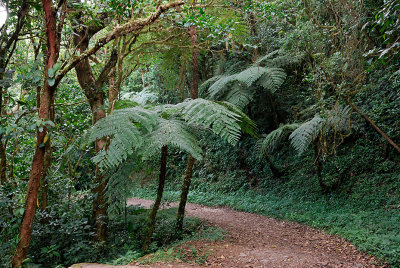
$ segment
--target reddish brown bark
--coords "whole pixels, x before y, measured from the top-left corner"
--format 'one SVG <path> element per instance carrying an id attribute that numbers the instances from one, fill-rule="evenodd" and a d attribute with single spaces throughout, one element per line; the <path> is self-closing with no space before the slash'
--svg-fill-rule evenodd
<path id="1" fill-rule="evenodd" d="M 34 217 L 36 210 L 37 199 L 44 162 L 44 158 L 46 150 L 44 140 L 49 131 L 44 126 L 42 131 L 37 130 L 37 140 L 35 152 L 32 163 L 25 206 L 25 211 L 23 217 L 19 236 L 20 240 L 17 246 L 15 254 L 12 261 L 13 268 L 21 267 L 23 261 L 26 257 L 30 242 Z M 59 56 L 60 40 L 59 35 L 56 30 L 57 29 L 56 18 L 56 13 L 51 0 L 42 0 L 42 4 L 45 16 L 48 53 L 47 54 L 45 70 L 45 81 L 40 102 L 39 115 L 39 119 L 44 121 L 50 119 L 50 108 L 54 101 L 54 96 L 57 84 L 50 86 L 48 80 L 48 69 L 52 67 L 56 62 Z"/>

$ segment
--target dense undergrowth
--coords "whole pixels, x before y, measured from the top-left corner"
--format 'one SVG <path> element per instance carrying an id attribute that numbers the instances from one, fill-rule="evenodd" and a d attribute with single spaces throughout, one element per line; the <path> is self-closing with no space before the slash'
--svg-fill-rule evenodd
<path id="1" fill-rule="evenodd" d="M 94 234 L 86 216 L 89 211 L 84 199 L 69 204 L 65 207 L 51 207 L 50 217 L 46 217 L 50 224 L 43 222 L 43 214 L 35 225 L 35 231 L 31 248 L 28 257 L 24 262 L 24 267 L 38 268 L 43 267 L 67 267 L 73 264 L 83 262 L 95 262 L 116 265 L 125 265 L 133 262 L 150 253 L 155 253 L 153 258 L 146 258 L 147 264 L 162 258 L 171 260 L 179 259 L 183 261 L 187 261 L 188 256 L 179 254 L 179 246 L 184 242 L 201 239 L 216 240 L 224 236 L 223 230 L 209 226 L 197 218 L 186 218 L 182 237 L 178 239 L 172 226 L 175 222 L 177 209 L 173 208 L 161 210 L 157 216 L 157 223 L 152 238 L 152 243 L 146 253 L 142 249 L 143 239 L 147 231 L 149 209 L 145 209 L 138 206 L 131 206 L 126 208 L 126 212 L 120 217 L 109 222 L 111 230 L 107 244 L 95 243 L 93 238 Z M 6 261 L 7 255 L 2 255 L 2 264 L 7 265 Z M 195 258 L 191 256 L 191 261 L 198 261 L 202 259 L 200 255 Z"/>
<path id="2" fill-rule="evenodd" d="M 373 255 L 395 267 L 400 266 L 400 236 L 398 231 L 400 227 L 400 171 L 396 161 L 385 159 L 373 152 L 366 154 L 365 150 L 369 150 L 370 141 L 361 138 L 350 148 L 344 146 L 342 154 L 338 153 L 335 158 L 326 161 L 323 176 L 326 181 L 333 180 L 338 176 L 343 176 L 343 181 L 337 189 L 326 193 L 320 188 L 317 177 L 313 171 L 313 160 L 311 155 L 306 155 L 302 158 L 298 158 L 289 152 L 277 164 L 285 167 L 286 176 L 281 181 L 274 179 L 270 176 L 258 177 L 258 186 L 252 186 L 254 178 L 250 181 L 240 169 L 229 171 L 229 167 L 235 163 L 233 159 L 228 157 L 222 160 L 226 163 L 218 168 L 225 170 L 225 174 L 209 174 L 205 176 L 198 176 L 205 172 L 200 168 L 192 183 L 192 189 L 189 195 L 189 202 L 213 206 L 227 206 L 235 209 L 298 222 L 318 228 L 347 239 L 361 250 Z M 173 201 L 179 200 L 180 194 L 178 180 L 171 179 L 168 185 L 164 200 Z M 134 197 L 149 198 L 154 198 L 154 186 L 150 183 L 144 186 L 136 188 L 133 193 Z M 263 174 L 263 169 L 258 171 L 257 177 Z M 340 170 L 346 170 L 347 174 L 341 174 Z M 359 162 L 359 157 L 363 159 L 362 163 Z M 255 159 L 246 158 L 251 161 Z M 229 150 L 229 146 L 224 149 Z"/>

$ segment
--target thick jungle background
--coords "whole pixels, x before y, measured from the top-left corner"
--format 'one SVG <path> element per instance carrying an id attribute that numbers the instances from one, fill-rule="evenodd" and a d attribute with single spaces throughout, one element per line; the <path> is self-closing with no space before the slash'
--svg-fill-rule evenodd
<path id="1" fill-rule="evenodd" d="M 400 267 L 400 56 L 400 2 L 396 0 L 301 0 L 297 1 L 225 0 L 158 1 L 142 0 L 29 0 L 1 0 L 0 5 L 4 21 L 0 30 L 0 267 L 66 267 L 77 262 L 95 262 L 125 264 L 199 233 L 205 227 L 216 237 L 219 230 L 209 230 L 197 219 L 184 217 L 186 202 L 215 206 L 219 205 L 310 225 L 347 239 L 359 249 L 394 267 Z M 127 198 L 136 197 L 156 200 L 151 210 L 126 205 Z M 180 202 L 177 209 L 159 210 L 164 200 Z"/>

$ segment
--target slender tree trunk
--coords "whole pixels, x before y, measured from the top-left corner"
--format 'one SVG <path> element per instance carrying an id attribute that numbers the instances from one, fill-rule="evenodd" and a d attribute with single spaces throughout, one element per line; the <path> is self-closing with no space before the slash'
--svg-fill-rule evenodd
<path id="1" fill-rule="evenodd" d="M 189 159 L 187 165 L 186 171 L 183 182 L 181 192 L 180 201 L 178 209 L 177 224 L 176 223 L 177 235 L 181 237 L 183 230 L 183 223 L 185 211 L 185 207 L 187 202 L 187 198 L 189 191 L 193 172 L 193 168 L 195 160 L 190 154 Z"/>
<path id="2" fill-rule="evenodd" d="M 97 166 L 96 173 L 94 177 L 94 182 L 95 186 L 92 190 L 92 193 L 95 197 L 93 201 L 92 208 L 92 217 L 93 217 L 96 229 L 96 240 L 100 242 L 106 241 L 107 237 L 107 233 L 108 219 L 106 197 L 105 198 L 107 182 L 106 178 L 102 175 L 100 171 Z M 106 116 L 104 108 L 100 108 L 104 105 L 104 98 L 99 98 L 92 107 L 93 117 L 93 123 L 97 122 L 97 121 Z M 95 142 L 95 147 L 97 153 L 106 146 L 106 139 L 102 139 Z"/>
<path id="3" fill-rule="evenodd" d="M 0 140 L 0 185 L 2 185 L 6 184 L 7 180 L 7 157 L 5 144 Z M 2 134 L 0 137 L 1 140 L 2 136 Z"/>
<path id="4" fill-rule="evenodd" d="M 187 202 L 187 198 L 193 174 L 193 168 L 195 160 L 191 154 L 188 160 L 186 171 L 182 188 L 181 196 L 178 210 L 176 228 L 178 235 L 182 234 L 183 228 L 183 222 L 185 211 L 185 207 Z M 192 84 L 190 92 L 191 98 L 194 99 L 198 98 L 198 86 L 199 80 L 198 59 L 197 36 L 197 30 L 195 26 L 191 24 L 189 31 L 189 33 L 191 40 L 193 52 L 192 53 L 193 77 Z M 197 1 L 193 1 L 193 5 L 195 5 Z"/>
<path id="5" fill-rule="evenodd" d="M 320 160 L 319 153 L 320 153 L 319 146 L 319 141 L 318 139 L 314 141 L 314 146 L 315 158 L 314 163 L 315 167 L 315 171 L 317 175 L 319 184 L 321 189 L 324 191 L 328 190 L 327 189 L 327 185 L 324 184 L 322 176 L 322 164 Z"/>
<path id="6" fill-rule="evenodd" d="M 395 143 L 388 135 L 377 126 L 375 122 L 364 113 L 348 98 L 346 98 L 346 102 L 351 106 L 353 110 L 360 114 L 379 134 L 391 145 L 396 149 L 399 154 L 400 152 L 400 146 Z"/>
<path id="7" fill-rule="evenodd" d="M 3 135 L 0 135 L 0 185 L 3 184 L 7 183 L 7 160 L 6 147 L 5 143 L 2 142 L 2 139 Z M 4 61 L 5 53 L 1 53 L 0 56 L 0 80 L 4 80 Z M 2 115 L 6 114 L 6 107 L 3 107 L 3 88 L 4 87 L 0 86 L 0 115 Z"/>
<path id="8" fill-rule="evenodd" d="M 152 210 L 150 214 L 150 220 L 148 232 L 143 245 L 143 251 L 147 251 L 151 243 L 151 240 L 155 225 L 157 212 L 160 206 L 163 194 L 166 176 L 166 172 L 167 156 L 168 148 L 167 146 L 163 146 L 161 150 L 160 170 L 156 201 L 155 202 L 152 208 Z"/>
<path id="9" fill-rule="evenodd" d="M 24 259 L 26 258 L 31 238 L 33 221 L 36 210 L 37 199 L 44 162 L 46 147 L 44 141 L 48 131 L 46 127 L 43 127 L 43 131 L 37 130 L 37 140 L 35 152 L 33 159 L 31 168 L 24 214 L 23 217 L 19 236 L 20 240 L 17 246 L 15 254 L 12 261 L 13 268 L 17 268 L 21 266 Z M 39 119 L 44 121 L 50 119 L 50 110 L 53 103 L 57 84 L 50 86 L 48 82 L 48 69 L 52 67 L 57 61 L 59 55 L 60 43 L 60 33 L 57 32 L 56 12 L 51 0 L 42 0 L 42 4 L 45 16 L 48 53 L 47 54 L 45 70 L 45 81 L 40 102 L 39 115 Z"/>
<path id="10" fill-rule="evenodd" d="M 41 187 L 41 210 L 45 211 L 47 210 L 48 202 L 48 173 L 50 168 L 51 162 L 51 144 L 50 137 L 49 139 L 46 143 L 46 150 L 44 158 L 44 165 L 42 174 Z"/>
<path id="11" fill-rule="evenodd" d="M 280 125 L 279 119 L 279 115 L 277 111 L 277 107 L 276 102 L 272 93 L 268 91 L 267 92 L 267 97 L 271 107 L 273 119 L 274 125 L 275 128 L 279 128 L 279 123 Z"/>

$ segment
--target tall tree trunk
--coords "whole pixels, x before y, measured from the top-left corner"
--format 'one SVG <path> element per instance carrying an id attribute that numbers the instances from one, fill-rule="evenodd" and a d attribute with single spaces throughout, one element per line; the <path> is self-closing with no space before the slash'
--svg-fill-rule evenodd
<path id="1" fill-rule="evenodd" d="M 107 182 L 106 178 L 102 175 L 100 171 L 97 166 L 96 173 L 94 177 L 94 181 L 95 187 L 92 189 L 92 193 L 95 197 L 92 204 L 92 217 L 93 217 L 96 229 L 96 240 L 100 242 L 106 241 L 107 237 L 107 233 L 108 219 L 106 197 L 105 198 Z M 93 124 L 102 118 L 104 118 L 106 115 L 104 108 L 102 108 L 104 105 L 104 97 L 102 98 L 98 98 L 96 102 L 94 102 L 92 106 L 93 120 Z M 106 146 L 106 139 L 102 139 L 95 142 L 95 147 L 97 153 Z"/>
<path id="2" fill-rule="evenodd" d="M 17 246 L 15 254 L 13 257 L 12 264 L 13 268 L 17 268 L 21 266 L 24 259 L 26 258 L 31 238 L 33 221 L 36 210 L 37 199 L 44 162 L 44 157 L 46 152 L 45 139 L 46 135 L 48 135 L 48 129 L 44 126 L 42 131 L 37 130 L 37 140 L 35 152 L 33 159 L 31 168 L 24 214 L 23 217 L 19 236 L 20 240 Z M 60 35 L 57 31 L 56 11 L 51 0 L 42 0 L 42 4 L 44 12 L 46 24 L 47 47 L 48 47 L 45 70 L 45 80 L 42 93 L 38 115 L 41 120 L 45 121 L 50 119 L 50 109 L 53 104 L 57 83 L 50 87 L 49 82 L 48 69 L 53 67 L 53 66 L 57 61 L 59 55 L 60 43 Z"/>
<path id="3" fill-rule="evenodd" d="M 183 222 L 185 211 L 185 207 L 187 202 L 187 198 L 193 174 L 193 168 L 195 160 L 192 155 L 190 155 L 188 161 L 185 175 L 183 183 L 182 188 L 181 196 L 178 210 L 176 228 L 178 235 L 182 234 L 183 228 Z M 191 40 L 193 52 L 192 53 L 192 59 L 193 73 L 192 84 L 190 92 L 190 98 L 194 99 L 198 98 L 198 86 L 199 80 L 198 59 L 197 36 L 197 30 L 195 26 L 191 25 L 188 32 Z M 196 1 L 193 1 L 193 7 L 196 3 Z"/>
<path id="4" fill-rule="evenodd" d="M 15 49 L 20 33 L 24 26 L 26 21 L 25 19 L 31 7 L 28 3 L 28 1 L 24 0 L 21 4 L 17 14 L 18 19 L 14 26 L 13 32 L 6 25 L 11 25 L 8 16 L 6 19 L 1 30 L 0 35 L 0 39 L 2 40 L 0 48 L 0 81 L 4 79 L 6 73 L 6 69 L 9 62 L 14 53 Z M 0 185 L 6 183 L 7 179 L 7 154 L 6 152 L 7 148 L 6 143 L 1 142 L 2 135 L 0 135 Z M 7 115 L 6 106 L 6 101 L 3 102 L 4 88 L 3 86 L 0 86 L 0 115 Z"/>
<path id="5" fill-rule="evenodd" d="M 165 182 L 166 176 L 166 172 L 167 156 L 168 148 L 167 146 L 163 146 L 161 150 L 160 168 L 159 179 L 158 183 L 157 196 L 151 212 L 150 215 L 150 219 L 148 231 L 143 246 L 143 251 L 147 251 L 151 243 L 151 240 L 153 233 L 156 221 L 156 216 L 161 203 Z"/>
<path id="6" fill-rule="evenodd" d="M 49 186 L 48 183 L 48 174 L 51 166 L 52 158 L 51 138 L 49 137 L 45 145 L 46 146 L 45 151 L 44 161 L 44 165 L 42 173 L 41 184 L 41 210 L 46 211 L 48 206 L 48 190 Z M 53 104 L 50 108 L 50 120 L 54 122 L 55 118 L 55 113 L 54 106 Z M 45 223 L 49 223 L 46 219 L 42 222 Z M 52 103 L 54 103 L 54 99 L 53 98 Z"/>
<path id="7" fill-rule="evenodd" d="M 109 74 L 114 67 L 117 61 L 117 53 L 113 50 L 109 59 L 100 74 L 96 79 L 92 71 L 88 58 L 83 60 L 75 66 L 75 68 L 79 84 L 88 100 L 92 113 L 92 121 L 93 125 L 98 121 L 106 116 L 106 113 L 104 105 L 105 101 L 105 95 L 103 89 L 108 79 Z M 102 242 L 106 240 L 107 236 L 107 220 L 108 222 L 107 207 L 105 194 L 107 182 L 104 176 L 102 176 L 100 170 L 96 167 L 96 173 L 94 177 L 94 187 L 92 191 L 94 198 L 92 206 L 92 216 L 96 230 L 96 240 Z M 87 50 L 89 43 L 91 37 L 100 30 L 102 29 L 102 25 L 98 26 L 96 25 L 79 32 L 74 39 L 75 44 L 79 46 L 79 51 L 83 52 Z M 105 138 L 95 141 L 95 150 L 98 152 L 103 149 L 107 141 Z"/>

